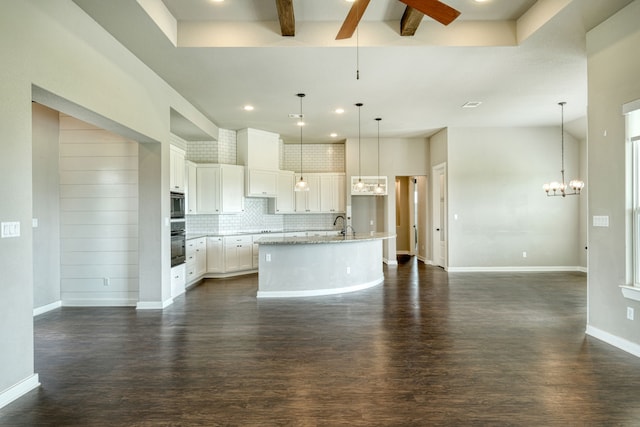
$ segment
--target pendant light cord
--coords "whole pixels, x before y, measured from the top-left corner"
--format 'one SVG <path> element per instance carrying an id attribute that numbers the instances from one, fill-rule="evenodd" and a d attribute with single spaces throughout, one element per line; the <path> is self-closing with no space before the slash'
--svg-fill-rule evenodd
<path id="1" fill-rule="evenodd" d="M 359 23 L 356 27 L 356 79 L 359 80 Z M 358 22 L 360 19 L 359 4 L 359 0 L 356 0 L 356 11 L 358 19 Z"/>

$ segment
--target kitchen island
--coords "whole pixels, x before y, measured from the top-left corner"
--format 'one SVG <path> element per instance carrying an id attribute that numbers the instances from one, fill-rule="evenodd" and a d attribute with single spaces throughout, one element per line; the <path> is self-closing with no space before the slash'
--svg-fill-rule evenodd
<path id="1" fill-rule="evenodd" d="M 325 295 L 349 292 L 365 289 L 383 283 L 382 240 L 395 237 L 395 234 L 380 232 L 363 233 L 327 236 L 287 237 L 264 237 L 257 240 L 259 247 L 259 279 L 257 298 L 301 297 Z"/>

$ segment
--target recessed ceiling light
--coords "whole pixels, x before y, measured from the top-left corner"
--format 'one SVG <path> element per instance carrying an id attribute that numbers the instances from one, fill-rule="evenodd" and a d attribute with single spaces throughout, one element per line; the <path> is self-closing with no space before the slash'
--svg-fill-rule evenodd
<path id="1" fill-rule="evenodd" d="M 300 120 L 300 121 L 297 122 L 297 125 L 300 126 L 304 126 L 305 124 L 305 122 L 304 122 Z"/>
<path id="2" fill-rule="evenodd" d="M 483 3 L 491 1 L 489 0 L 475 0 L 475 2 L 479 3 Z"/>
<path id="3" fill-rule="evenodd" d="M 344 109 L 342 108 L 337 108 L 335 111 L 336 114 L 342 114 L 344 113 Z"/>
<path id="4" fill-rule="evenodd" d="M 462 105 L 462 108 L 475 108 L 482 104 L 482 102 L 478 101 L 469 101 Z"/>
<path id="5" fill-rule="evenodd" d="M 242 108 L 246 111 L 253 111 L 254 109 L 255 108 L 251 105 L 246 105 Z"/>
<path id="6" fill-rule="evenodd" d="M 337 133 L 332 133 L 331 132 L 330 137 L 334 138 L 337 137 Z"/>
<path id="7" fill-rule="evenodd" d="M 224 2 L 224 0 L 210 0 L 214 3 L 219 3 Z"/>

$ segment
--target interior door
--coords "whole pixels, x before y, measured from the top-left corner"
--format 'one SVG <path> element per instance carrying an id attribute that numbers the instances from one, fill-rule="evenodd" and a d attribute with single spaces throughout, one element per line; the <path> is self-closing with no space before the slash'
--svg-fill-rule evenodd
<path id="1" fill-rule="evenodd" d="M 442 267 L 446 269 L 447 253 L 447 202 L 446 179 L 446 162 L 433 167 L 433 177 L 432 181 L 433 187 L 432 197 L 433 217 L 433 237 L 432 254 L 433 264 Z"/>

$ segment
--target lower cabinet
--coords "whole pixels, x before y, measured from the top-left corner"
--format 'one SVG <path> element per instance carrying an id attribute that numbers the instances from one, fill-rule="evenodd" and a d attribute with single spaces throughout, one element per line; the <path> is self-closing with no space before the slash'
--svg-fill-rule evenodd
<path id="1" fill-rule="evenodd" d="M 199 237 L 201 238 L 190 239 L 186 241 L 186 284 L 189 285 L 202 278 L 202 277 L 207 271 L 207 237 Z"/>
<path id="2" fill-rule="evenodd" d="M 185 289 L 185 281 L 186 271 L 185 264 L 181 264 L 171 268 L 171 296 L 172 298 L 184 293 Z"/>
<path id="3" fill-rule="evenodd" d="M 208 237 L 206 247 L 206 269 L 207 273 L 224 273 L 224 245 L 222 237 Z"/>
<path id="4" fill-rule="evenodd" d="M 224 238 L 224 256 L 225 272 L 229 272 L 245 270 L 249 270 L 253 268 L 253 247 L 252 236 L 229 236 Z"/>

